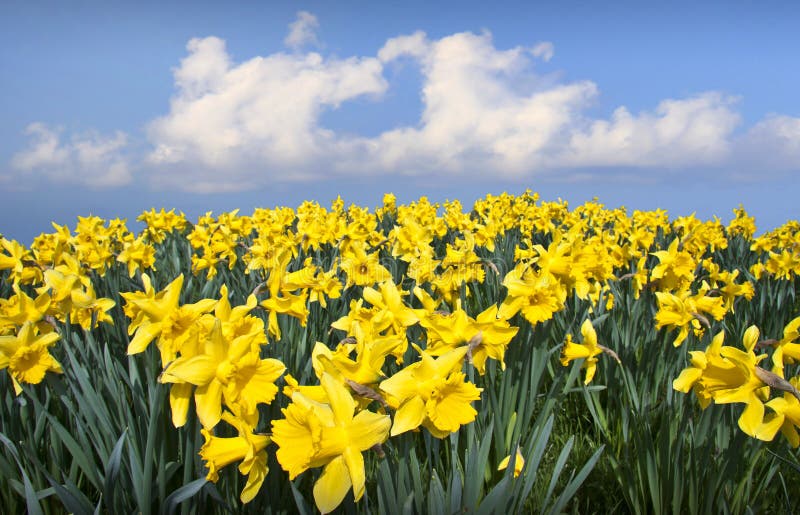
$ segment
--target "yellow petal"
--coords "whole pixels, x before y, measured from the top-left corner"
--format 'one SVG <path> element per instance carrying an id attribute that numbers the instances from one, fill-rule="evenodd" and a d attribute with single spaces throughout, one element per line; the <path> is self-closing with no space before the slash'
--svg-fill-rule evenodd
<path id="1" fill-rule="evenodd" d="M 198 386 L 207 385 L 215 376 L 218 363 L 209 356 L 205 355 L 199 355 L 189 358 L 179 358 L 172 362 L 164 371 L 160 379 L 162 383 L 189 383 Z"/>
<path id="2" fill-rule="evenodd" d="M 425 404 L 421 397 L 415 396 L 402 404 L 395 414 L 394 421 L 391 430 L 391 436 L 395 436 L 404 432 L 415 429 L 421 425 L 425 417 Z"/>
<path id="3" fill-rule="evenodd" d="M 330 406 L 336 419 L 340 423 L 349 424 L 353 418 L 356 404 L 346 387 L 331 375 L 327 373 L 323 373 L 321 380 L 321 384 L 327 395 L 330 402 Z"/>
<path id="4" fill-rule="evenodd" d="M 477 414 L 476 410 L 472 407 L 471 402 L 479 399 L 481 390 L 471 383 L 463 382 L 464 373 L 453 373 L 444 386 L 440 389 L 436 398 L 431 398 L 426 404 L 426 415 L 440 431 L 451 433 L 458 430 L 460 426 L 472 422 Z"/>
<path id="5" fill-rule="evenodd" d="M 355 447 L 362 451 L 368 449 L 377 444 L 382 443 L 388 438 L 391 421 L 389 416 L 380 414 L 365 410 L 358 413 L 354 418 L 347 430 L 350 440 Z"/>
<path id="6" fill-rule="evenodd" d="M 313 487 L 313 495 L 318 509 L 323 513 L 330 513 L 340 505 L 352 485 L 349 473 L 343 457 L 339 456 L 329 462 L 324 468 L 320 476 Z"/>
<path id="7" fill-rule="evenodd" d="M 592 380 L 594 376 L 596 371 L 596 367 L 597 359 L 592 357 L 590 357 L 585 361 L 583 366 L 586 370 L 586 376 L 584 382 L 587 386 Z"/>
<path id="8" fill-rule="evenodd" d="M 754 325 L 749 327 L 748 327 L 744 334 L 743 339 L 743 343 L 745 348 L 748 352 L 752 352 L 755 346 L 758 341 L 759 335 L 759 329 Z"/>
<path id="9" fill-rule="evenodd" d="M 741 430 L 750 436 L 754 438 L 763 421 L 764 413 L 764 406 L 758 399 L 751 399 L 748 403 L 742 414 L 738 420 L 738 424 Z"/>
<path id="10" fill-rule="evenodd" d="M 702 369 L 690 367 L 683 370 L 678 377 L 673 382 L 673 388 L 678 391 L 685 393 L 689 392 L 694 384 L 702 375 Z"/>
<path id="11" fill-rule="evenodd" d="M 260 489 L 268 472 L 266 452 L 260 452 L 255 458 L 249 472 L 247 482 L 240 495 L 240 500 L 246 504 L 253 500 Z"/>
<path id="12" fill-rule="evenodd" d="M 193 385 L 188 383 L 178 383 L 171 386 L 170 393 L 170 403 L 172 415 L 172 420 L 174 427 L 181 427 L 186 424 L 188 411 Z"/>
<path id="13" fill-rule="evenodd" d="M 161 333 L 162 327 L 161 323 L 153 323 L 138 327 L 134 338 L 129 344 L 127 350 L 128 355 L 138 354 L 144 351 L 149 343 L 157 336 Z"/>
<path id="14" fill-rule="evenodd" d="M 766 417 L 763 423 L 759 425 L 754 436 L 758 439 L 764 441 L 772 441 L 780 428 L 781 428 L 785 420 L 785 416 L 782 414 L 778 414 L 772 413 Z"/>
<path id="15" fill-rule="evenodd" d="M 365 487 L 365 474 L 363 457 L 360 451 L 353 446 L 349 446 L 345 450 L 343 454 L 344 461 L 347 466 L 354 494 L 354 499 L 356 502 L 360 500 L 364 493 Z"/>
<path id="16" fill-rule="evenodd" d="M 222 387 L 221 383 L 215 379 L 211 381 L 208 385 L 198 387 L 195 393 L 195 401 L 197 416 L 204 427 L 208 429 L 213 428 L 219 421 L 221 417 Z"/>

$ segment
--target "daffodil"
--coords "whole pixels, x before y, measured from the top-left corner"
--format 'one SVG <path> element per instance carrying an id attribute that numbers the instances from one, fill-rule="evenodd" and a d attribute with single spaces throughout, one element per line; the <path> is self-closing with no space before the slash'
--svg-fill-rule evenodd
<path id="1" fill-rule="evenodd" d="M 773 365 L 773 372 L 784 378 L 784 360 L 788 363 L 792 363 L 800 359 L 800 317 L 796 317 L 786 325 L 783 331 L 783 338 L 776 343 L 774 352 L 772 356 Z"/>
<path id="2" fill-rule="evenodd" d="M 792 392 L 784 392 L 783 397 L 776 397 L 765 404 L 774 411 L 780 420 L 780 431 L 789 442 L 792 447 L 797 448 L 800 444 L 800 434 L 798 434 L 798 428 L 800 428 L 800 401 Z M 796 390 L 800 386 L 800 377 L 796 377 L 790 382 Z"/>
<path id="3" fill-rule="evenodd" d="M 155 270 L 154 266 L 155 260 L 155 248 L 146 241 L 142 235 L 141 237 L 124 242 L 124 247 L 117 257 L 117 261 L 126 265 L 128 270 L 129 277 L 133 278 L 137 270 L 147 271 L 148 270 Z"/>
<path id="4" fill-rule="evenodd" d="M 365 491 L 365 476 L 363 452 L 385 441 L 388 435 L 391 422 L 388 415 L 381 415 L 365 410 L 356 413 L 356 403 L 347 388 L 329 374 L 323 373 L 321 384 L 329 403 L 320 403 L 309 399 L 299 392 L 292 394 L 292 403 L 282 410 L 285 418 L 272 422 L 272 439 L 279 447 L 276 455 L 280 464 L 289 474 L 290 481 L 309 468 L 324 467 L 313 488 L 316 505 L 322 513 L 332 512 L 341 502 L 351 487 L 356 501 L 360 500 Z"/>
<path id="5" fill-rule="evenodd" d="M 563 309 L 567 294 L 565 287 L 552 274 L 543 274 L 534 270 L 530 266 L 520 263 L 504 277 L 503 284 L 508 290 L 508 295 L 503 301 L 498 312 L 498 317 L 507 320 L 519 312 L 533 325 L 551 319 L 555 313 Z"/>
<path id="6" fill-rule="evenodd" d="M 73 289 L 71 293 L 71 303 L 70 320 L 76 322 L 83 328 L 88 330 L 92 328 L 92 323 L 106 323 L 113 324 L 113 319 L 108 313 L 116 304 L 111 298 L 97 298 L 92 284 L 85 288 Z"/>
<path id="7" fill-rule="evenodd" d="M 235 427 L 239 434 L 234 437 L 220 437 L 213 435 L 207 428 L 200 429 L 205 441 L 198 453 L 205 462 L 208 469 L 206 479 L 213 482 L 218 482 L 218 471 L 228 465 L 240 461 L 238 468 L 240 473 L 248 476 L 247 481 L 240 495 L 240 500 L 244 503 L 251 502 L 260 489 L 268 472 L 266 451 L 265 449 L 270 442 L 268 435 L 254 434 L 252 426 L 228 412 L 224 412 L 221 419 Z"/>
<path id="8" fill-rule="evenodd" d="M 714 398 L 699 382 L 706 371 L 711 368 L 721 369 L 711 374 L 719 376 L 735 369 L 736 365 L 722 358 L 720 351 L 724 342 L 724 331 L 720 331 L 713 339 L 705 351 L 689 351 L 691 367 L 685 368 L 673 382 L 673 388 L 684 393 L 694 390 L 702 407 L 706 408 Z"/>
<path id="9" fill-rule="evenodd" d="M 44 379 L 46 372 L 63 373 L 60 365 L 49 352 L 49 348 L 61 337 L 56 333 L 39 334 L 34 323 L 26 322 L 16 335 L 0 336 L 0 369 L 7 369 L 12 378 L 16 394 L 21 393 L 21 383 L 38 384 Z"/>
<path id="10" fill-rule="evenodd" d="M 428 332 L 428 352 L 432 355 L 437 356 L 460 346 L 472 343 L 472 347 L 469 351 L 473 363 L 480 374 L 484 374 L 486 359 L 491 358 L 500 362 L 502 369 L 505 369 L 504 355 L 508 344 L 518 331 L 518 327 L 511 327 L 507 320 L 497 319 L 498 309 L 496 305 L 491 305 L 474 319 L 468 316 L 464 310 L 459 308 L 449 315 L 434 314 L 423 320 L 422 324 Z"/>
<path id="11" fill-rule="evenodd" d="M 240 336 L 230 342 L 224 337 L 220 322 L 217 322 L 209 336 L 205 341 L 204 353 L 189 357 L 180 357 L 170 363 L 161 376 L 161 381 L 167 383 L 187 383 L 196 385 L 195 400 L 197 415 L 204 427 L 213 428 L 221 418 L 223 397 L 226 405 L 242 416 L 248 418 L 257 417 L 257 404 L 272 402 L 278 390 L 274 383 L 285 370 L 285 366 L 277 359 L 260 359 L 259 354 L 259 345 L 248 335 Z"/>
<path id="12" fill-rule="evenodd" d="M 145 285 L 145 293 L 121 293 L 130 306 L 126 312 L 134 321 L 129 327 L 129 334 L 135 335 L 128 345 L 128 355 L 142 353 L 155 338 L 161 354 L 161 363 L 165 366 L 175 359 L 183 342 L 192 336 L 192 331 L 201 315 L 213 309 L 216 301 L 212 299 L 205 299 L 193 304 L 178 305 L 183 281 L 182 273 L 161 292 L 155 293 L 150 285 L 149 277 L 143 273 L 142 278 Z"/>
<path id="13" fill-rule="evenodd" d="M 518 445 L 514 457 L 514 466 L 513 477 L 518 477 L 521 473 L 524 467 L 525 462 L 524 458 L 521 453 Z M 509 466 L 511 458 L 511 454 L 502 460 L 498 466 L 497 471 L 505 470 Z"/>
<path id="14" fill-rule="evenodd" d="M 686 289 L 694 279 L 694 275 L 697 264 L 690 253 L 681 249 L 681 242 L 679 238 L 675 238 L 667 250 L 657 251 L 652 254 L 659 259 L 659 264 L 654 267 L 651 273 L 652 278 L 659 281 L 660 288 L 665 291 Z"/>
<path id="15" fill-rule="evenodd" d="M 470 383 L 465 381 L 465 374 L 461 372 L 461 364 L 468 350 L 467 345 L 451 350 L 437 358 L 414 345 L 422 360 L 404 368 L 380 383 L 380 389 L 386 394 L 387 402 L 397 410 L 395 416 L 391 431 L 392 436 L 424 426 L 437 438 L 442 438 L 474 420 L 477 414 L 471 403 L 480 398 L 481 389 Z"/>
<path id="16" fill-rule="evenodd" d="M 9 277 L 14 284 L 29 284 L 41 280 L 42 272 L 37 266 L 33 266 L 33 257 L 30 252 L 25 246 L 14 240 L 8 240 L 0 235 L 0 271 L 9 270 Z"/>
<path id="17" fill-rule="evenodd" d="M 774 418 L 765 419 L 764 401 L 769 397 L 769 386 L 764 382 L 771 373 L 758 367 L 758 363 L 767 357 L 766 353 L 758 356 L 753 351 L 758 340 L 759 332 L 755 326 L 751 326 L 745 332 L 743 339 L 744 351 L 734 347 L 722 345 L 725 333 L 719 332 L 704 353 L 692 352 L 692 366 L 685 370 L 681 374 L 672 384 L 675 389 L 686 392 L 692 387 L 705 406 L 710 398 L 717 404 L 742 403 L 747 405 L 738 420 L 738 424 L 741 430 L 750 436 L 767 441 L 772 439 L 780 426 L 780 421 Z"/>
<path id="18" fill-rule="evenodd" d="M 365 287 L 362 294 L 364 299 L 378 310 L 372 320 L 375 331 L 382 332 L 390 328 L 392 334 L 400 334 L 405 332 L 405 328 L 417 323 L 419 319 L 414 311 L 403 303 L 403 298 L 409 293 L 399 289 L 393 281 L 389 280 L 380 283 L 379 290 L 369 287 Z"/>
<path id="19" fill-rule="evenodd" d="M 39 294 L 34 300 L 30 297 L 16 285 L 13 286 L 15 294 L 7 299 L 0 298 L 0 335 L 21 326 L 28 322 L 36 323 L 41 331 L 43 324 L 39 324 L 45 317 L 50 307 L 51 301 L 51 297 L 47 292 Z"/>
<path id="20" fill-rule="evenodd" d="M 391 273 L 380 263 L 377 252 L 368 253 L 364 244 L 352 245 L 347 253 L 343 255 L 342 261 L 340 266 L 347 276 L 347 280 L 345 288 L 355 285 L 362 286 L 370 286 L 376 283 L 380 283 L 391 279 Z"/>
<path id="21" fill-rule="evenodd" d="M 679 332 L 672 344 L 676 347 L 680 346 L 687 338 L 691 328 L 700 333 L 704 329 L 704 325 L 709 324 L 706 314 L 720 321 L 725 315 L 724 301 L 723 297 L 712 297 L 706 295 L 706 291 L 702 290 L 693 296 L 690 291 L 686 290 L 677 294 L 662 292 L 656 292 L 659 307 L 655 317 L 657 330 L 663 327 L 679 328 Z"/>
<path id="22" fill-rule="evenodd" d="M 316 343 L 311 353 L 312 364 L 317 376 L 321 377 L 324 372 L 329 373 L 335 377 L 341 377 L 342 381 L 349 380 L 361 385 L 368 386 L 376 383 L 384 377 L 382 370 L 386 358 L 389 354 L 396 353 L 398 348 L 405 348 L 407 343 L 404 337 L 391 335 L 354 343 L 340 343 L 334 352 L 320 342 Z M 353 351 L 357 352 L 355 359 L 349 358 Z"/>
<path id="23" fill-rule="evenodd" d="M 581 344 L 572 341 L 572 334 L 567 334 L 563 349 L 562 348 L 561 364 L 566 367 L 572 360 L 585 358 L 582 368 L 586 369 L 586 374 L 584 384 L 589 384 L 595 375 L 597 363 L 597 356 L 603 352 L 603 347 L 598 344 L 596 332 L 590 320 L 586 319 L 581 327 L 581 332 L 583 339 Z"/>

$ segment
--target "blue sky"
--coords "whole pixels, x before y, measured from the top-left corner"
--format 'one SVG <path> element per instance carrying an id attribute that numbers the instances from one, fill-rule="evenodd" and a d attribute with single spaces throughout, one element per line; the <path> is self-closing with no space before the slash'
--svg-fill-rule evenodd
<path id="1" fill-rule="evenodd" d="M 466 205 L 488 193 L 538 191 L 546 200 L 567 199 L 574 206 L 595 196 L 609 207 L 668 210 L 671 214 L 730 219 L 732 209 L 742 202 L 764 231 L 798 216 L 800 157 L 800 67 L 798 63 L 800 4 L 793 2 L 675 2 L 644 5 L 640 2 L 401 2 L 105 2 L 11 2 L 0 3 L 0 185 L 0 234 L 28 243 L 54 221 L 74 226 L 78 214 L 134 219 L 142 210 L 162 207 L 183 210 L 192 220 L 204 212 L 298 204 L 307 198 L 328 205 L 339 193 L 347 201 L 374 207 L 389 190 L 405 203 L 424 195 L 436 201 L 458 198 Z"/>

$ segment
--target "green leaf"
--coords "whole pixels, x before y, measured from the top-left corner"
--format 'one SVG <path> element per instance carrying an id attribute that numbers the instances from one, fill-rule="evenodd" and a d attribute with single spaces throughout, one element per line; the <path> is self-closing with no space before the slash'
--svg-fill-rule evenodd
<path id="1" fill-rule="evenodd" d="M 207 478 L 199 478 L 179 488 L 173 492 L 165 499 L 160 511 L 161 515 L 166 515 L 174 513 L 179 508 L 180 504 L 197 495 L 208 482 Z"/>
<path id="2" fill-rule="evenodd" d="M 36 492 L 35 492 L 28 476 L 22 468 L 19 468 L 23 478 L 27 512 L 30 515 L 42 515 L 41 505 L 40 504 Z"/>
<path id="3" fill-rule="evenodd" d="M 59 499 L 68 512 L 78 515 L 87 515 L 95 513 L 95 508 L 92 504 L 74 483 L 68 480 L 65 485 L 61 485 L 48 475 L 47 478 Z"/>
<path id="4" fill-rule="evenodd" d="M 55 417 L 48 413 L 51 428 L 56 432 L 59 439 L 68 449 L 75 463 L 93 486 L 99 490 L 101 488 L 99 475 L 96 466 L 90 457 L 86 452 L 86 447 L 79 444 L 70 433 Z"/>
<path id="5" fill-rule="evenodd" d="M 589 474 L 594 468 L 605 447 L 604 444 L 596 451 L 584 465 L 576 476 L 569 482 L 556 500 L 552 507 L 548 510 L 548 514 L 554 514 L 561 513 L 566 505 L 575 495 Z"/>
<path id="6" fill-rule="evenodd" d="M 108 461 L 105 465 L 105 475 L 103 483 L 103 497 L 107 506 L 111 506 L 111 501 L 114 496 L 114 492 L 118 487 L 117 482 L 121 461 L 122 452 L 125 441 L 125 437 L 127 433 L 127 428 L 119 437 L 113 449 Z"/>

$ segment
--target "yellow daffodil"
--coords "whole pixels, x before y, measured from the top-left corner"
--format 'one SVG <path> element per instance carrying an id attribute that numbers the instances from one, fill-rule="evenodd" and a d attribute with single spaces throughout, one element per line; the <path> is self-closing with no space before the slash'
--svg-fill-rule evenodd
<path id="1" fill-rule="evenodd" d="M 195 401 L 197 415 L 204 427 L 213 428 L 221 418 L 223 397 L 227 406 L 242 416 L 249 418 L 256 416 L 258 403 L 271 403 L 278 391 L 274 383 L 285 370 L 285 366 L 277 359 L 260 359 L 259 354 L 260 346 L 248 335 L 241 336 L 229 342 L 223 335 L 221 323 L 217 322 L 209 336 L 205 341 L 204 353 L 189 357 L 180 357 L 170 363 L 161 376 L 161 381 L 167 383 L 188 383 L 196 386 Z"/>
<path id="2" fill-rule="evenodd" d="M 27 322 L 35 323 L 41 330 L 45 324 L 39 324 L 44 318 L 50 308 L 51 298 L 48 293 L 39 294 L 34 300 L 21 290 L 17 284 L 13 286 L 15 294 L 7 299 L 0 298 L 0 335 L 12 330 L 23 325 Z"/>
<path id="3" fill-rule="evenodd" d="M 680 290 L 686 289 L 694 279 L 694 275 L 697 264 L 691 254 L 685 250 L 681 250 L 681 242 L 679 238 L 675 238 L 667 250 L 659 251 L 653 253 L 659 260 L 659 264 L 654 267 L 651 273 L 652 278 L 659 281 L 659 286 L 663 291 Z"/>
<path id="4" fill-rule="evenodd" d="M 603 352 L 603 347 L 598 345 L 597 336 L 591 321 L 586 319 L 581 327 L 581 332 L 583 339 L 581 344 L 573 342 L 571 334 L 567 334 L 563 349 L 562 348 L 561 364 L 566 367 L 572 360 L 585 358 L 582 368 L 586 369 L 586 374 L 584 384 L 589 384 L 592 380 L 596 372 L 597 358 L 596 356 Z"/>
<path id="5" fill-rule="evenodd" d="M 379 290 L 366 286 L 363 291 L 363 298 L 378 310 L 372 318 L 374 329 L 379 332 L 383 332 L 389 329 L 392 334 L 400 334 L 405 332 L 405 328 L 417 323 L 419 319 L 414 311 L 403 303 L 403 299 L 408 293 L 397 288 L 393 281 L 389 280 L 380 283 Z"/>
<path id="6" fill-rule="evenodd" d="M 34 266 L 33 257 L 30 251 L 25 246 L 14 240 L 8 240 L 0 235 L 0 271 L 9 270 L 9 277 L 14 284 L 28 284 L 39 281 L 42 276 L 42 271 L 36 266 Z"/>
<path id="7" fill-rule="evenodd" d="M 437 438 L 443 438 L 449 434 L 458 430 L 460 426 L 473 422 L 477 413 L 470 403 L 479 399 L 482 389 L 469 382 L 465 382 L 465 374 L 461 372 L 461 364 L 468 350 L 467 346 L 458 347 L 436 358 L 414 345 L 421 357 L 421 361 L 411 364 L 380 383 L 380 389 L 385 392 L 388 403 L 397 410 L 395 416 L 391 431 L 392 436 L 424 426 Z"/>
<path id="8" fill-rule="evenodd" d="M 117 257 L 117 261 L 126 265 L 128 269 L 129 277 L 133 278 L 137 270 L 143 271 L 154 270 L 155 256 L 155 248 L 144 240 L 144 236 L 124 243 L 124 247 Z"/>
<path id="9" fill-rule="evenodd" d="M 145 293 L 122 293 L 123 298 L 131 305 L 127 312 L 129 317 L 134 319 L 134 323 L 129 326 L 129 334 L 136 334 L 129 344 L 127 352 L 131 355 L 143 352 L 149 343 L 155 339 L 161 354 L 161 364 L 165 366 L 175 359 L 183 342 L 192 336 L 192 331 L 201 315 L 213 309 L 216 301 L 212 299 L 205 299 L 193 304 L 178 305 L 183 281 L 182 273 L 163 290 L 155 294 L 150 287 L 150 278 L 143 274 L 143 281 L 145 281 Z"/>
<path id="10" fill-rule="evenodd" d="M 514 466 L 513 477 L 518 477 L 521 473 L 523 469 L 525 462 L 524 458 L 521 453 L 519 446 L 517 446 L 514 459 Z M 498 466 L 497 470 L 499 471 L 504 470 L 508 467 L 511 459 L 511 454 L 502 460 Z"/>
<path id="11" fill-rule="evenodd" d="M 20 383 L 38 384 L 44 379 L 46 372 L 62 373 L 62 368 L 49 352 L 49 348 L 61 337 L 55 331 L 45 334 L 39 334 L 34 323 L 26 322 L 16 335 L 0 336 L 0 369 L 7 369 L 12 378 L 16 394 L 22 393 Z"/>
<path id="12" fill-rule="evenodd" d="M 780 431 L 789 442 L 794 449 L 800 446 L 800 434 L 798 434 L 798 428 L 800 428 L 800 401 L 792 392 L 784 392 L 783 397 L 776 397 L 765 404 L 774 411 L 780 420 Z M 800 388 L 800 376 L 792 379 L 791 384 L 796 389 Z"/>
<path id="13" fill-rule="evenodd" d="M 323 372 L 329 373 L 335 377 L 341 377 L 342 381 L 349 380 L 361 385 L 367 386 L 375 384 L 384 377 L 382 370 L 386 357 L 390 354 L 396 353 L 398 348 L 405 348 L 407 344 L 406 339 L 395 335 L 391 335 L 354 343 L 340 343 L 334 352 L 321 342 L 317 342 L 312 351 L 311 357 L 313 367 L 318 377 L 322 376 Z M 357 352 L 355 360 L 349 358 L 353 351 Z"/>
<path id="14" fill-rule="evenodd" d="M 796 360 L 800 361 L 800 317 L 796 317 L 786 325 L 783 331 L 783 338 L 776 343 L 775 350 L 772 355 L 773 367 L 772 371 L 781 377 L 784 377 L 784 361 L 791 363 L 795 362 Z"/>
<path id="15" fill-rule="evenodd" d="M 508 321 L 497 318 L 498 309 L 496 305 L 492 305 L 481 313 L 474 319 L 468 316 L 464 310 L 459 308 L 449 315 L 435 314 L 423 320 L 422 324 L 428 332 L 428 352 L 435 356 L 441 355 L 457 347 L 473 342 L 473 346 L 469 351 L 473 363 L 480 374 L 484 374 L 486 359 L 491 358 L 500 362 L 502 368 L 505 369 L 504 355 L 507 347 L 512 338 L 516 335 L 518 328 L 509 326 Z"/>
<path id="16" fill-rule="evenodd" d="M 289 474 L 290 481 L 309 468 L 324 467 L 322 473 L 314 485 L 313 492 L 317 507 L 323 513 L 330 513 L 340 504 L 351 487 L 356 501 L 360 500 L 364 493 L 365 485 L 365 473 L 362 452 L 385 441 L 388 435 L 391 422 L 388 415 L 381 415 L 365 410 L 356 413 L 356 404 L 346 387 L 326 372 L 322 377 L 321 384 L 329 402 L 324 404 L 308 399 L 300 392 L 292 394 L 292 403 L 282 410 L 286 418 L 272 421 L 272 439 L 279 447 L 276 455 L 280 464 Z"/>
<path id="17" fill-rule="evenodd" d="M 378 252 L 368 253 L 364 244 L 357 244 L 351 246 L 348 253 L 344 254 L 340 266 L 347 276 L 346 288 L 356 285 L 361 286 L 369 286 L 386 281 L 391 280 L 391 274 L 380 262 Z"/>
<path id="18" fill-rule="evenodd" d="M 757 366 L 759 362 L 766 358 L 766 354 L 756 356 L 754 350 L 760 333 L 754 325 L 746 330 L 743 340 L 745 351 L 729 346 L 723 346 L 724 333 L 718 333 L 705 353 L 692 353 L 692 367 L 683 371 L 673 384 L 674 388 L 680 391 L 688 392 L 689 388 L 694 388 L 701 400 L 711 399 L 717 404 L 738 403 L 745 403 L 746 407 L 738 420 L 738 424 L 741 430 L 754 438 L 770 441 L 780 427 L 780 421 L 774 418 L 765 420 L 764 400 L 768 399 L 769 387 L 764 381 L 765 375 L 770 373 Z"/>
<path id="19" fill-rule="evenodd" d="M 668 327 L 679 328 L 679 332 L 672 344 L 677 348 L 688 338 L 689 330 L 693 329 L 698 332 L 702 332 L 705 324 L 710 323 L 706 318 L 707 314 L 717 320 L 721 320 L 725 314 L 724 301 L 722 297 L 715 297 L 707 296 L 705 290 L 693 295 L 687 290 L 676 295 L 671 293 L 661 292 L 656 292 L 659 308 L 655 316 L 656 328 Z"/>
<path id="20" fill-rule="evenodd" d="M 563 309 L 567 294 L 566 289 L 553 275 L 536 272 L 529 266 L 520 263 L 504 277 L 503 284 L 508 290 L 508 294 L 499 308 L 498 317 L 507 320 L 519 312 L 533 325 L 551 319 L 555 313 Z"/>
<path id="21" fill-rule="evenodd" d="M 252 426 L 228 412 L 224 412 L 220 418 L 237 429 L 239 435 L 235 437 L 222 437 L 214 436 L 207 428 L 200 429 L 205 441 L 198 453 L 205 462 L 208 469 L 207 480 L 214 482 L 218 482 L 218 471 L 225 466 L 237 462 L 241 462 L 238 467 L 240 474 L 249 476 L 240 496 L 240 500 L 246 504 L 253 500 L 260 489 L 268 472 L 266 451 L 265 449 L 270 442 L 268 435 L 254 434 Z"/>

